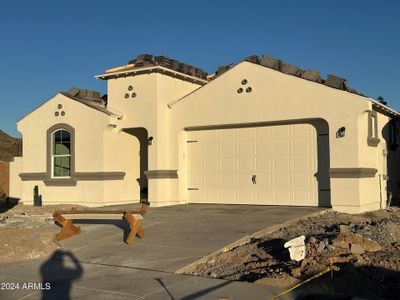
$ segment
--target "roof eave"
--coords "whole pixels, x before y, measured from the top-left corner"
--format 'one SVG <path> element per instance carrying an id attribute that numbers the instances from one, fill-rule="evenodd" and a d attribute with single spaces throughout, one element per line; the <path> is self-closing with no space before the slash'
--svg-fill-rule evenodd
<path id="1" fill-rule="evenodd" d="M 400 117 L 400 113 L 393 109 L 373 99 L 369 98 L 367 99 L 372 102 L 372 106 L 376 108 L 382 112 L 383 113 L 387 114 L 391 116 L 398 117 Z"/>
<path id="2" fill-rule="evenodd" d="M 106 108 L 99 108 L 93 106 L 95 105 L 91 105 L 84 100 L 81 99 L 76 97 L 72 96 L 65 92 L 59 92 L 59 94 L 61 94 L 66 97 L 76 101 L 88 107 L 98 111 L 112 117 L 115 117 L 122 118 L 123 116 L 114 112 L 111 111 Z"/>
<path id="3" fill-rule="evenodd" d="M 201 85 L 204 85 L 210 81 L 206 80 L 177 71 L 157 65 L 157 66 L 146 67 L 133 69 L 129 70 L 100 74 L 95 76 L 96 79 L 99 79 L 106 80 L 110 78 L 122 77 L 150 72 L 156 72 L 158 71 L 166 73 L 166 74 L 178 77 L 197 83 Z"/>

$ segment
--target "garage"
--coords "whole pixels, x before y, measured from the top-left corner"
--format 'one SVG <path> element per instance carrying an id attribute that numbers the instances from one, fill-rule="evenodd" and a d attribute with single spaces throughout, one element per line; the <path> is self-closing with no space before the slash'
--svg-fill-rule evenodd
<path id="1" fill-rule="evenodd" d="M 319 206 L 318 171 L 318 135 L 316 127 L 307 123 L 296 124 L 252 127 L 211 129 L 207 130 L 196 130 L 187 132 L 188 172 L 188 203 L 254 204 L 265 205 Z"/>

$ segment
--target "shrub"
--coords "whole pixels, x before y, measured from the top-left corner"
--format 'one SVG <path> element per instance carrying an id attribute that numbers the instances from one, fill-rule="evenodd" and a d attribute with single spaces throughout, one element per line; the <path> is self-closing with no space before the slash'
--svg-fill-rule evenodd
<path id="1" fill-rule="evenodd" d="M 0 204 L 4 204 L 5 203 L 7 198 L 6 194 L 0 186 Z"/>

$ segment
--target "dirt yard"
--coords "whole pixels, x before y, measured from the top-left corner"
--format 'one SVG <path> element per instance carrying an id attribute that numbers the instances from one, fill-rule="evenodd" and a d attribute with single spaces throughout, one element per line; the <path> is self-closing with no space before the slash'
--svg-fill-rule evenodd
<path id="1" fill-rule="evenodd" d="M 288 288 L 326 269 L 328 258 L 334 258 L 338 261 L 334 264 L 340 267 L 339 271 L 335 271 L 332 279 L 326 274 L 305 285 L 303 289 L 315 292 L 331 292 L 364 296 L 370 296 L 399 299 L 400 285 L 400 210 L 396 209 L 391 212 L 384 210 L 366 213 L 361 215 L 351 215 L 329 211 L 322 215 L 308 218 L 298 221 L 271 233 L 252 239 L 247 243 L 209 258 L 185 273 L 198 276 L 251 282 Z M 301 235 L 305 235 L 306 249 L 306 257 L 301 262 L 291 261 L 288 250 L 284 248 L 284 243 Z"/>
<path id="2" fill-rule="evenodd" d="M 77 205 L 57 205 L 42 207 L 35 207 L 18 205 L 7 210 L 3 208 L 3 212 L 0 213 L 0 263 L 5 262 L 12 262 L 38 258 L 50 255 L 55 250 L 61 247 L 54 240 L 55 234 L 59 231 L 59 227 L 55 226 L 52 216 L 53 212 L 57 210 L 69 210 L 73 207 L 77 207 Z"/>

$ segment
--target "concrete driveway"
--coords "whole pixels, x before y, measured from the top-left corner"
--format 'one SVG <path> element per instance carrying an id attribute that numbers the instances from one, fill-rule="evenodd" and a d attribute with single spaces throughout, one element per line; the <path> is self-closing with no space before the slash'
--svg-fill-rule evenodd
<path id="1" fill-rule="evenodd" d="M 125 222 L 103 222 L 99 224 L 81 223 L 82 234 L 61 242 L 62 249 L 49 258 L 22 263 L 1 264 L 0 282 L 19 283 L 20 287 L 14 290 L 0 289 L 0 299 L 185 299 L 218 299 L 223 296 L 232 299 L 265 299 L 278 293 L 279 289 L 238 282 L 202 278 L 175 274 L 175 271 L 246 235 L 273 225 L 322 210 L 321 208 L 301 207 L 191 204 L 159 208 L 150 208 L 143 224 L 145 235 L 144 240 L 136 239 L 131 247 L 123 242 L 124 234 L 122 229 L 127 229 Z M 39 283 L 50 281 L 50 290 L 44 283 L 40 289 Z M 23 290 L 23 283 L 36 283 L 29 288 L 26 284 Z"/>

